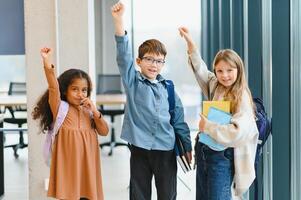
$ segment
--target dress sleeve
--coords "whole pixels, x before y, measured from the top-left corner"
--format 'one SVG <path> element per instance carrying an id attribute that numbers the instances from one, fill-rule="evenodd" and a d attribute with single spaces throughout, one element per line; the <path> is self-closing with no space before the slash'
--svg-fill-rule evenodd
<path id="1" fill-rule="evenodd" d="M 49 69 L 49 68 L 44 67 L 44 69 L 48 84 L 49 96 L 48 103 L 49 101 L 51 111 L 53 115 L 54 120 L 55 119 L 58 112 L 59 105 L 61 100 L 60 97 L 60 93 L 59 86 L 55 73 L 55 69 L 53 65 L 52 64 L 52 68 Z"/>

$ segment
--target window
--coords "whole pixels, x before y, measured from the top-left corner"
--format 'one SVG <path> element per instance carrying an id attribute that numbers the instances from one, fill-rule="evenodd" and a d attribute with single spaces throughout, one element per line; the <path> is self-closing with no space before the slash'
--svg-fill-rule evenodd
<path id="1" fill-rule="evenodd" d="M 201 92 L 192 72 L 188 65 L 187 58 L 187 49 L 185 41 L 179 36 L 178 27 L 183 26 L 188 27 L 198 47 L 199 46 L 200 40 L 201 19 L 200 18 L 200 1 L 190 0 L 185 1 L 177 0 L 154 0 L 150 1 L 146 0 L 133 0 L 132 10 L 133 18 L 133 48 L 135 57 L 138 57 L 138 46 L 144 41 L 148 39 L 155 38 L 161 41 L 166 47 L 167 51 L 166 62 L 161 74 L 167 79 L 170 79 L 174 81 L 177 91 L 185 107 L 186 114 L 186 118 L 190 123 L 191 127 L 196 127 L 197 125 L 196 120 L 198 120 L 201 100 Z"/>

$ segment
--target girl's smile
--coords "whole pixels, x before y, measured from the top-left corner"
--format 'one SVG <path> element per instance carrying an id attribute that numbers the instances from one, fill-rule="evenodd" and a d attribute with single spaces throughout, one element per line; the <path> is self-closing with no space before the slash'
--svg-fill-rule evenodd
<path id="1" fill-rule="evenodd" d="M 223 86 L 227 88 L 232 86 L 235 82 L 237 78 L 237 68 L 233 67 L 227 62 L 224 61 L 224 60 L 220 60 L 215 66 L 215 70 L 216 76 L 218 80 L 219 83 L 223 85 Z"/>

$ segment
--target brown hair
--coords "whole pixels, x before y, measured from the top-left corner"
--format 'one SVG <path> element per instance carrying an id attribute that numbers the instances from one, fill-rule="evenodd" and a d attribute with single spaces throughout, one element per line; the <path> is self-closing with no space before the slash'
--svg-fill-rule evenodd
<path id="1" fill-rule="evenodd" d="M 163 55 L 165 57 L 167 53 L 166 49 L 163 43 L 162 43 L 158 40 L 154 39 L 150 39 L 145 41 L 139 46 L 138 51 L 138 56 L 141 60 L 146 53 L 151 53 L 157 55 Z"/>
<path id="2" fill-rule="evenodd" d="M 91 95 L 92 87 L 92 83 L 90 78 L 88 74 L 85 72 L 79 69 L 69 69 L 64 72 L 58 77 L 58 81 L 60 93 L 61 100 L 67 101 L 66 94 L 69 85 L 76 79 L 86 79 L 88 84 L 87 98 Z M 47 89 L 44 93 L 39 99 L 32 113 L 32 116 L 34 120 L 40 119 L 40 127 L 42 131 L 45 131 L 50 129 L 53 121 L 53 118 L 49 103 L 48 104 L 49 94 L 49 90 Z"/>
<path id="3" fill-rule="evenodd" d="M 222 60 L 227 63 L 232 67 L 237 69 L 237 78 L 233 85 L 227 91 L 225 95 L 225 100 L 231 101 L 231 113 L 235 113 L 238 112 L 238 107 L 239 109 L 242 100 L 242 96 L 244 91 L 247 91 L 248 94 L 250 99 L 250 102 L 254 110 L 254 105 L 252 100 L 252 96 L 246 80 L 244 69 L 244 65 L 242 60 L 238 54 L 234 51 L 230 49 L 223 49 L 225 50 L 220 50 L 216 55 L 214 59 L 213 64 L 214 73 L 216 74 L 215 70 L 215 66 Z M 219 83 L 218 82 L 218 87 L 224 87 Z"/>

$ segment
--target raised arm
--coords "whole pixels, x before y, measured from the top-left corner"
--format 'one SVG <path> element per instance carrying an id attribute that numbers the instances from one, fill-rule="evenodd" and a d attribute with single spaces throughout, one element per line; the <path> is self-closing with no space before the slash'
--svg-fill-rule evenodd
<path id="1" fill-rule="evenodd" d="M 123 21 L 123 16 L 125 8 L 124 4 L 120 2 L 119 2 L 114 5 L 113 5 L 111 9 L 111 13 L 113 18 L 115 30 L 115 35 L 117 36 L 121 36 L 125 35 L 125 31 Z"/>
<path id="2" fill-rule="evenodd" d="M 179 30 L 180 36 L 184 38 L 186 42 L 188 50 L 189 55 L 190 54 L 195 50 L 197 49 L 197 47 L 194 42 L 190 34 L 188 29 L 185 27 L 181 27 L 177 30 Z"/>
<path id="3" fill-rule="evenodd" d="M 56 117 L 58 110 L 60 102 L 60 97 L 59 86 L 55 73 L 54 67 L 51 62 L 50 60 L 51 60 L 52 49 L 47 47 L 45 47 L 40 50 L 40 52 L 44 67 L 44 69 L 48 84 L 49 96 L 48 102 L 49 102 L 52 113 L 54 118 Z"/>
<path id="4" fill-rule="evenodd" d="M 190 34 L 188 29 L 184 27 L 180 27 L 179 30 L 181 38 L 182 36 L 186 42 L 188 50 L 189 58 L 189 64 L 191 67 L 198 83 L 204 95 L 208 98 L 210 97 L 210 93 L 212 88 L 216 88 L 214 86 L 217 80 L 215 74 L 208 70 L 206 63 L 203 61 L 195 43 L 192 38 Z"/>
<path id="5" fill-rule="evenodd" d="M 132 52 L 131 45 L 128 37 L 125 30 L 123 22 L 123 15 L 125 11 L 125 5 L 120 2 L 119 2 L 112 6 L 111 11 L 114 23 L 115 29 L 115 36 L 117 55 L 117 62 L 118 66 L 123 82 L 124 87 L 126 88 L 131 87 L 132 83 L 134 83 L 136 75 L 136 71 L 134 66 L 134 62 Z"/>
<path id="6" fill-rule="evenodd" d="M 52 49 L 47 47 L 45 47 L 41 49 L 40 52 L 43 62 L 44 67 L 48 69 L 51 69 L 52 67 L 52 65 L 50 61 L 50 58 L 52 54 Z"/>

